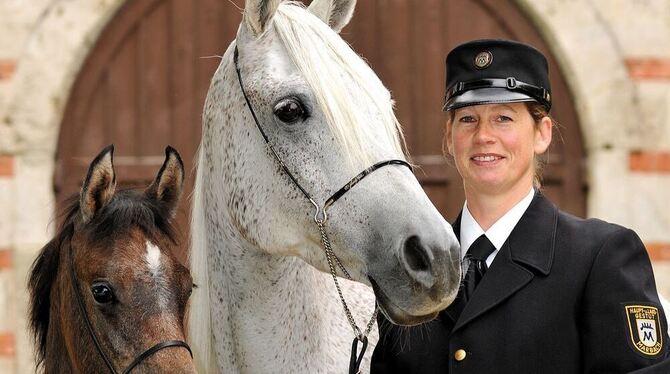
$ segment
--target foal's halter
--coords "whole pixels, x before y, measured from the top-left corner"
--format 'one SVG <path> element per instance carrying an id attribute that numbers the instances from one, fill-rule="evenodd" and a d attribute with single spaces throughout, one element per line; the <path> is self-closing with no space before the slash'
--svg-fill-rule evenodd
<path id="1" fill-rule="evenodd" d="M 70 252 L 70 264 L 71 282 L 74 289 L 79 308 L 81 313 L 84 317 L 85 325 L 90 335 L 99 354 L 112 374 L 117 374 L 117 372 L 114 368 L 110 359 L 104 352 L 101 346 L 88 315 L 86 312 L 82 293 L 79 284 L 79 280 L 76 274 L 74 263 L 74 253 Z M 127 374 L 140 363 L 148 357 L 165 348 L 172 347 L 185 347 L 193 358 L 193 355 L 189 345 L 185 342 L 180 340 L 168 340 L 160 342 L 149 348 L 136 357 L 127 368 L 122 371 L 122 374 Z"/>
<path id="2" fill-rule="evenodd" d="M 392 159 L 379 162 L 363 170 L 325 201 L 323 208 L 319 206 L 311 196 L 300 184 L 276 152 L 269 140 L 258 119 L 244 88 L 238 61 L 238 49 L 236 45 L 234 52 L 234 63 L 242 93 L 256 125 L 266 143 L 268 148 L 285 173 L 315 209 L 314 221 L 319 229 L 329 268 L 345 313 L 355 335 L 352 345 L 352 352 L 350 361 L 349 374 L 358 373 L 368 342 L 367 337 L 375 321 L 378 310 L 377 305 L 364 331 L 358 327 L 345 300 L 337 278 L 335 263 L 349 281 L 353 279 L 333 251 L 328 237 L 325 230 L 325 224 L 328 218 L 327 209 L 365 177 L 380 168 L 389 165 L 397 165 L 406 166 L 412 171 L 411 165 L 404 160 Z M 357 347 L 359 340 L 363 345 L 359 356 Z"/>

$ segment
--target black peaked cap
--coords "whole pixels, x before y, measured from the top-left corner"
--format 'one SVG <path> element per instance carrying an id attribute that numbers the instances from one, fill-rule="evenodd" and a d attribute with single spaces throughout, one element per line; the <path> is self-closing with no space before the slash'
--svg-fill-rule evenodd
<path id="1" fill-rule="evenodd" d="M 531 46 L 516 41 L 491 39 L 469 41 L 456 47 L 448 54 L 446 61 L 446 89 L 444 111 L 472 105 L 498 103 L 536 101 L 544 106 L 548 111 L 551 107 L 551 92 L 548 71 L 548 64 L 544 55 L 539 51 Z"/>

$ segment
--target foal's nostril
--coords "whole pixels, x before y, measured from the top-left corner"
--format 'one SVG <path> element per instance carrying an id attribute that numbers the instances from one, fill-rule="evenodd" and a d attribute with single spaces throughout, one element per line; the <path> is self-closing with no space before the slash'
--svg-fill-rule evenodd
<path id="1" fill-rule="evenodd" d="M 403 249 L 403 257 L 409 270 L 416 272 L 430 272 L 431 268 L 431 259 L 426 249 L 422 244 L 418 236 L 410 236 L 405 242 Z"/>

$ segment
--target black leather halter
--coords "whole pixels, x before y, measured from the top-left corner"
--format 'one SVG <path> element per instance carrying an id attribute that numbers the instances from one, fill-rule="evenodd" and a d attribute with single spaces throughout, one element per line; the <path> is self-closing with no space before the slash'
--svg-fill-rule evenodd
<path id="1" fill-rule="evenodd" d="M 99 354 L 112 374 L 117 374 L 117 372 L 114 368 L 110 359 L 104 352 L 96 335 L 89 318 L 86 312 L 82 293 L 79 286 L 79 281 L 74 268 L 74 253 L 70 252 L 70 257 L 71 281 L 79 307 L 81 313 L 84 317 L 85 325 L 90 335 Z M 140 363 L 148 357 L 165 348 L 172 347 L 185 347 L 193 358 L 193 355 L 190 347 L 186 342 L 179 340 L 168 340 L 166 341 L 160 342 L 149 348 L 136 357 L 128 367 L 122 371 L 122 374 L 127 374 Z"/>
<path id="2" fill-rule="evenodd" d="M 236 45 L 234 52 L 234 62 L 241 90 L 243 95 L 257 127 L 264 139 L 270 151 L 288 177 L 292 180 L 293 184 L 297 187 L 316 209 L 315 220 L 323 222 L 327 221 L 327 216 L 326 212 L 329 207 L 361 180 L 379 168 L 389 165 L 402 165 L 407 167 L 412 171 L 412 167 L 408 162 L 398 159 L 392 159 L 378 162 L 367 168 L 354 177 L 347 183 L 330 197 L 326 201 L 323 207 L 320 207 L 306 190 L 300 184 L 287 167 L 274 149 L 260 123 L 245 91 L 238 62 L 238 50 Z"/>

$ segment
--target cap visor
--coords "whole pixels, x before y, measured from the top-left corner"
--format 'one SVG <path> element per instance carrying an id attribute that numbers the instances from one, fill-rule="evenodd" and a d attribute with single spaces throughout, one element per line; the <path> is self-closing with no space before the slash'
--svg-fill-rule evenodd
<path id="1" fill-rule="evenodd" d="M 447 111 L 473 105 L 477 105 L 499 103 L 506 103 L 519 102 L 536 101 L 535 99 L 523 93 L 516 91 L 512 91 L 505 88 L 481 88 L 479 89 L 469 90 L 453 98 L 444 105 L 443 111 Z"/>

